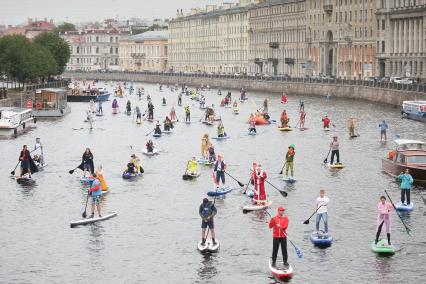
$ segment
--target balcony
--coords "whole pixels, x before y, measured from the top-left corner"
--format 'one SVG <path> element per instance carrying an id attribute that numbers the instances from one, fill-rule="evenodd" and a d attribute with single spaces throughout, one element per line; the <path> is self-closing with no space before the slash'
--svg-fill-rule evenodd
<path id="1" fill-rule="evenodd" d="M 328 5 L 324 5 L 323 8 L 326 13 L 330 16 L 332 14 L 333 10 L 333 5 L 331 4 L 326 4 Z"/>
<path id="2" fill-rule="evenodd" d="M 134 58 L 145 58 L 146 54 L 145 56 L 145 53 L 131 53 L 131 57 Z"/>
<path id="3" fill-rule="evenodd" d="M 279 43 L 277 42 L 269 42 L 269 47 L 275 49 L 279 48 Z"/>

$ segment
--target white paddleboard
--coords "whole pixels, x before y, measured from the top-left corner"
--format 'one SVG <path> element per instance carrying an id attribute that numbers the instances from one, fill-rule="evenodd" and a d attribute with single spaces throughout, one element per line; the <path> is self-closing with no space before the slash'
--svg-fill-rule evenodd
<path id="1" fill-rule="evenodd" d="M 97 217 L 91 218 L 87 218 L 80 220 L 71 222 L 70 225 L 71 228 L 81 225 L 85 225 L 97 222 L 102 221 L 115 217 L 117 214 L 117 212 L 113 212 L 102 216 L 101 218 Z"/>

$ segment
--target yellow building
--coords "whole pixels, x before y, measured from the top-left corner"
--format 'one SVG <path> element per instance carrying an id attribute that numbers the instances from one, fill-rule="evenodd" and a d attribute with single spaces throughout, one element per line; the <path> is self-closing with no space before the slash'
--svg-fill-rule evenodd
<path id="1" fill-rule="evenodd" d="M 226 73 L 247 72 L 248 54 L 248 8 L 251 0 L 240 0 L 238 4 L 225 3 L 221 6 L 209 5 L 204 9 L 192 9 L 189 15 L 185 15 L 178 11 L 177 17 L 170 21 L 169 26 L 169 60 L 168 65 L 170 69 L 176 72 L 183 72 L 187 71 L 196 72 L 222 72 Z"/>
<path id="2" fill-rule="evenodd" d="M 147 32 L 135 35 L 122 39 L 119 43 L 119 63 L 121 71 L 165 71 L 167 63 L 167 51 L 168 31 L 147 31 Z"/>

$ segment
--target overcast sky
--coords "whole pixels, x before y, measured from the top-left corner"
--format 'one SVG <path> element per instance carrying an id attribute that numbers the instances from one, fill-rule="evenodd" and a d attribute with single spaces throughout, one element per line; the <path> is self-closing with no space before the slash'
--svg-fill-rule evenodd
<path id="1" fill-rule="evenodd" d="M 220 4 L 223 2 L 238 2 L 235 0 L 228 1 L 218 0 L 0 0 L 0 24 L 17 24 L 26 22 L 28 17 L 40 19 L 52 18 L 56 21 L 63 21 L 76 22 L 101 20 L 107 18 L 121 18 L 140 17 L 149 19 L 174 17 L 177 9 L 187 10 L 193 7 L 203 7 L 207 4 Z"/>

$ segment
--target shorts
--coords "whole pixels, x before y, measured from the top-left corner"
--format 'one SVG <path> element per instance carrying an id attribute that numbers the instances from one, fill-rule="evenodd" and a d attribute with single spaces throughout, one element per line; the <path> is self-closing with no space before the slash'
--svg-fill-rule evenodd
<path id="1" fill-rule="evenodd" d="M 208 228 L 207 227 L 207 225 L 210 229 L 214 229 L 214 223 L 213 219 L 209 219 L 209 221 L 205 222 L 206 221 L 202 220 L 201 228 L 204 229 Z"/>
<path id="2" fill-rule="evenodd" d="M 24 169 L 29 169 L 30 167 L 30 165 L 29 160 L 25 160 L 21 161 L 21 167 Z"/>
<path id="3" fill-rule="evenodd" d="M 380 133 L 382 134 L 386 134 L 386 130 L 381 130 Z"/>
<path id="4" fill-rule="evenodd" d="M 97 196 L 92 195 L 91 204 L 94 205 L 99 205 L 100 203 L 100 195 L 95 195 Z"/>

